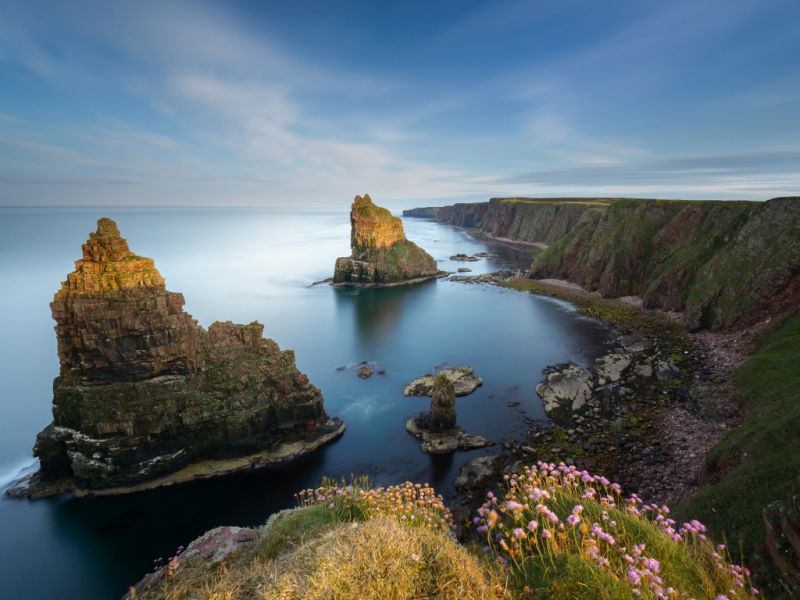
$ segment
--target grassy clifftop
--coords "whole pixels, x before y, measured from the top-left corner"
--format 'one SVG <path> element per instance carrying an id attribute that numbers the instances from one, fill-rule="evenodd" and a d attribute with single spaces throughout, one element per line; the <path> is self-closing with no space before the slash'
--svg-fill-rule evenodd
<path id="1" fill-rule="evenodd" d="M 222 528 L 209 532 L 131 589 L 128 598 L 176 600 L 187 598 L 263 598 L 289 600 L 399 600 L 423 598 L 447 600 L 504 598 L 568 600 L 686 598 L 709 600 L 753 597 L 746 570 L 730 563 L 724 546 L 713 546 L 702 524 L 694 520 L 678 526 L 668 515 L 667 508 L 644 504 L 635 496 L 623 497 L 618 485 L 565 465 L 539 463 L 504 478 L 477 511 L 469 539 L 463 544 L 454 539 L 452 516 L 428 485 L 411 484 L 373 489 L 362 480 L 346 486 L 324 482 L 322 487 L 299 494 L 300 508 L 273 515 L 265 526 L 256 530 Z"/>
<path id="2" fill-rule="evenodd" d="M 444 206 L 433 212 L 409 211 L 409 215 L 433 215 L 438 221 L 475 229 L 497 238 L 550 245 L 533 260 L 533 277 L 566 279 L 608 297 L 640 295 L 647 307 L 685 312 L 688 329 L 718 329 L 749 323 L 800 305 L 800 198 L 778 198 L 765 202 L 656 200 L 609 198 L 513 198 L 494 198 L 487 202 Z"/>

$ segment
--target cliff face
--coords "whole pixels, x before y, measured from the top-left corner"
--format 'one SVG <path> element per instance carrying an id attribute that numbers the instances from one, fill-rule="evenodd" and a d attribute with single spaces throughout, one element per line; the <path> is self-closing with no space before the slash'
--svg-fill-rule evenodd
<path id="1" fill-rule="evenodd" d="M 183 295 L 167 291 L 153 260 L 133 255 L 112 220 L 102 219 L 83 248 L 83 256 L 55 296 L 51 306 L 58 339 L 60 374 L 54 382 L 53 422 L 39 434 L 33 453 L 41 459 L 40 481 L 66 480 L 81 490 L 135 485 L 173 473 L 192 463 L 252 454 L 253 463 L 267 464 L 263 451 L 278 462 L 285 457 L 280 445 L 299 442 L 308 449 L 342 431 L 342 423 L 327 418 L 320 391 L 297 369 L 292 351 L 281 351 L 274 341 L 262 338 L 263 326 L 255 322 L 248 325 L 216 322 L 205 331 L 183 308 Z M 209 463 L 206 475 L 227 469 Z M 244 460 L 239 467 L 252 465 Z"/>
<path id="2" fill-rule="evenodd" d="M 383 208 L 376 206 L 368 195 L 355 197 L 351 211 L 351 256 L 337 259 L 333 282 L 337 284 L 347 283 L 369 285 L 389 285 L 435 277 L 437 273 L 436 262 L 432 257 L 405 237 L 402 221 Z"/>
<path id="3" fill-rule="evenodd" d="M 646 307 L 685 311 L 685 323 L 689 329 L 707 328 L 717 329 L 755 321 L 769 313 L 797 304 L 795 290 L 800 289 L 800 203 L 798 199 L 777 199 L 762 203 L 738 202 L 620 202 L 588 211 L 574 229 L 533 260 L 533 277 L 564 278 L 607 296 L 640 295 Z"/>
<path id="4" fill-rule="evenodd" d="M 574 201 L 564 200 L 553 201 L 522 198 L 493 198 L 487 203 L 460 203 L 450 206 L 412 209 L 403 212 L 404 216 L 428 218 L 434 218 L 438 221 L 461 227 L 477 229 L 483 233 L 494 237 L 529 243 L 550 243 L 560 238 L 574 227 L 587 209 L 592 207 L 591 203 L 578 199 Z"/>
<path id="5" fill-rule="evenodd" d="M 512 198 L 494 199 L 487 203 L 459 204 L 440 208 L 436 214 L 437 221 L 479 230 L 494 237 L 549 244 L 548 248 L 533 260 L 533 277 L 566 279 L 610 297 L 639 294 L 647 307 L 683 311 L 688 329 L 708 328 L 717 329 L 750 322 L 800 303 L 800 198 L 783 198 L 764 202 L 739 202 L 632 200 L 605 198 L 583 199 L 538 199 Z"/>

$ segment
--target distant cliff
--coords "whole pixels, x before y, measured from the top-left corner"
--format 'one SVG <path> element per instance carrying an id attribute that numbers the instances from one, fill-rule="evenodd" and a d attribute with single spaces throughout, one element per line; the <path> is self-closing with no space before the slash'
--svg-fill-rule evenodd
<path id="1" fill-rule="evenodd" d="M 422 218 L 435 219 L 441 207 L 425 207 L 423 208 L 417 208 L 405 210 L 402 212 L 403 216 L 406 216 L 418 218 Z"/>
<path id="2" fill-rule="evenodd" d="M 532 277 L 565 279 L 610 297 L 640 295 L 647 307 L 683 311 L 688 329 L 717 329 L 748 323 L 800 304 L 800 198 L 779 198 L 764 202 L 681 201 L 604 199 L 537 199 L 513 198 L 441 207 L 436 213 L 436 221 L 478 230 L 493 237 L 550 245 L 533 260 Z"/>

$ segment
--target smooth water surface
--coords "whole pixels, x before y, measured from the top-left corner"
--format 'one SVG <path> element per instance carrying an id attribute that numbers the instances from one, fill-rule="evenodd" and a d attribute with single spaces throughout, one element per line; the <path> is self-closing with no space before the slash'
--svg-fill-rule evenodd
<path id="1" fill-rule="evenodd" d="M 296 351 L 298 367 L 324 392 L 326 411 L 347 421 L 345 436 L 316 454 L 280 471 L 259 472 L 117 498 L 26 501 L 0 499 L 0 598 L 117 598 L 152 566 L 152 559 L 169 555 L 211 527 L 226 524 L 248 526 L 263 523 L 271 512 L 292 505 L 295 491 L 316 485 L 324 475 L 367 474 L 378 484 L 426 480 L 447 496 L 460 467 L 486 449 L 436 458 L 421 453 L 418 442 L 404 431 L 404 422 L 428 406 L 428 398 L 405 398 L 402 393 L 405 383 L 443 363 L 472 366 L 486 383 L 473 394 L 457 400 L 459 424 L 466 430 L 501 442 L 525 432 L 523 417 L 544 418 L 535 388 L 545 365 L 571 360 L 584 365 L 600 353 L 610 334 L 601 324 L 577 315 L 567 303 L 482 285 L 439 280 L 416 285 L 377 290 L 310 285 L 331 275 L 336 257 L 350 254 L 348 211 L 257 209 L 5 209 L 0 209 L 0 328 L 3 337 L 0 346 L 0 487 L 33 463 L 29 453 L 37 432 L 50 421 L 51 386 L 58 367 L 49 301 L 80 255 L 80 247 L 100 216 L 114 217 L 134 253 L 153 257 L 170 290 L 184 292 L 187 310 L 205 327 L 215 320 L 265 323 L 265 335 Z M 527 251 L 473 239 L 458 229 L 424 220 L 404 219 L 408 237 L 430 252 L 445 271 L 467 266 L 477 273 L 527 265 Z M 361 360 L 373 361 L 387 372 L 361 381 L 352 368 Z M 467 264 L 449 261 L 449 255 L 490 251 L 496 256 Z"/>

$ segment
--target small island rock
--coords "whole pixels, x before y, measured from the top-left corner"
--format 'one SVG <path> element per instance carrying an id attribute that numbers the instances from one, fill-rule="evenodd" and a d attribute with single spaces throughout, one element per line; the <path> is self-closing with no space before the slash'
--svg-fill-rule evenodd
<path id="1" fill-rule="evenodd" d="M 406 238 L 401 219 L 392 215 L 388 210 L 374 204 L 369 195 L 356 196 L 351 209 L 351 257 L 337 258 L 333 280 L 334 285 L 349 284 L 376 287 L 412 283 L 437 277 L 439 273 L 436 262 L 433 257 Z"/>
<path id="2" fill-rule="evenodd" d="M 464 366 L 446 368 L 439 372 L 453 383 L 455 394 L 458 397 L 465 396 L 473 392 L 483 384 L 482 379 L 475 375 L 472 368 Z M 427 374 L 418 378 L 407 385 L 404 391 L 404 395 L 409 396 L 433 396 L 435 376 Z"/>

